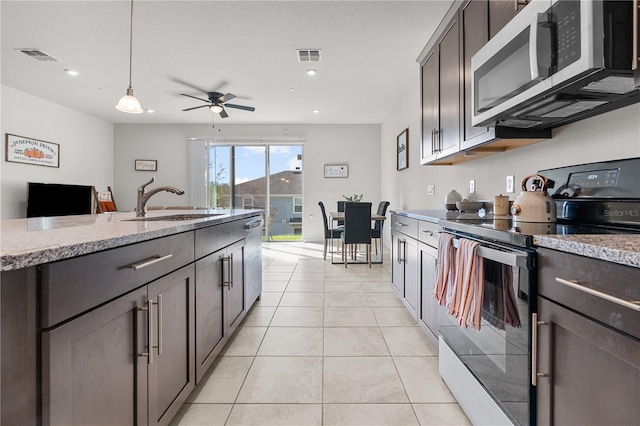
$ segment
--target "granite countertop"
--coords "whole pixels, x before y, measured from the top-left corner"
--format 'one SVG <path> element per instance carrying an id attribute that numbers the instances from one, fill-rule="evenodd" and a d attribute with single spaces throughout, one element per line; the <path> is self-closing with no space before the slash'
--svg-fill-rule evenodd
<path id="1" fill-rule="evenodd" d="M 87 215 L 68 216 L 5 220 L 0 222 L 0 271 L 14 270 L 109 249 L 236 220 L 261 214 L 261 210 L 158 210 L 147 213 L 149 220 L 159 216 L 193 214 L 217 214 L 213 216 L 196 219 L 175 221 L 153 220 L 130 221 L 135 218 L 135 212 L 122 212 Z"/>
<path id="2" fill-rule="evenodd" d="M 534 243 L 538 246 L 588 257 L 607 261 L 624 265 L 640 268 L 640 235 L 636 234 L 608 234 L 584 235 L 538 235 L 534 236 Z"/>
<path id="3" fill-rule="evenodd" d="M 444 210 L 391 210 L 392 214 L 413 218 L 419 220 L 428 221 L 433 223 L 437 223 L 441 220 L 447 219 L 447 216 L 453 213 L 460 213 L 458 212 L 451 212 Z"/>

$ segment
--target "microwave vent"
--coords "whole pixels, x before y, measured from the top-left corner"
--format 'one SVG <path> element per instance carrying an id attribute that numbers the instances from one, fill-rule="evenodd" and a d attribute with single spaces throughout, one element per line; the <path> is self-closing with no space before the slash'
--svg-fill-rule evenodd
<path id="1" fill-rule="evenodd" d="M 603 80 L 594 81 L 580 89 L 589 92 L 603 93 L 624 94 L 631 92 L 635 89 L 633 76 L 609 76 L 602 79 Z"/>
<path id="2" fill-rule="evenodd" d="M 523 119 L 508 118 L 510 119 L 501 120 L 498 124 L 500 126 L 518 128 L 530 128 L 538 125 L 544 123 L 540 121 L 527 120 Z"/>
<path id="3" fill-rule="evenodd" d="M 609 101 L 587 100 L 581 100 L 575 102 L 571 104 L 548 113 L 541 116 L 544 118 L 562 118 L 571 116 L 600 106 L 609 103 Z"/>

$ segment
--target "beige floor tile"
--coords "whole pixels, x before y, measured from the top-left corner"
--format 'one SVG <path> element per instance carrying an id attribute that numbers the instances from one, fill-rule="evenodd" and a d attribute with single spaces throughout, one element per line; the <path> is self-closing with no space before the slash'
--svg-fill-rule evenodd
<path id="1" fill-rule="evenodd" d="M 438 356 L 438 349 L 433 345 L 424 332 L 418 327 L 381 327 L 382 333 L 392 356 Z"/>
<path id="2" fill-rule="evenodd" d="M 453 403 L 451 404 L 414 404 L 413 406 L 421 426 L 462 426 L 471 425 L 467 417 L 457 403 Z"/>
<path id="3" fill-rule="evenodd" d="M 370 306 L 375 307 L 402 307 L 404 306 L 398 296 L 394 293 L 366 293 Z"/>
<path id="4" fill-rule="evenodd" d="M 390 357 L 324 357 L 324 376 L 323 403 L 392 403 L 409 402 L 393 362 Z"/>
<path id="5" fill-rule="evenodd" d="M 259 356 L 323 356 L 323 327 L 303 327 L 299 328 L 295 327 L 275 327 L 273 326 L 268 329 L 257 354 Z"/>
<path id="6" fill-rule="evenodd" d="M 343 292 L 327 293 L 325 295 L 325 306 L 359 307 L 368 307 L 369 303 L 367 298 L 364 293 L 360 292 L 357 293 Z"/>
<path id="7" fill-rule="evenodd" d="M 323 327 L 323 307 L 286 307 L 280 306 L 276 311 L 272 321 L 270 325 L 277 327 Z"/>
<path id="8" fill-rule="evenodd" d="M 241 324 L 242 327 L 255 326 L 268 326 L 276 310 L 276 307 L 268 306 L 257 306 L 252 308 L 245 318 Z"/>
<path id="9" fill-rule="evenodd" d="M 270 265 L 263 269 L 263 272 L 268 273 L 293 273 L 296 267 L 295 264 L 289 264 L 285 265 Z"/>
<path id="10" fill-rule="evenodd" d="M 340 426 L 400 426 L 419 425 L 418 421 L 410 404 L 325 404 L 323 408 L 323 413 L 324 425 L 329 426 L 333 425 Z"/>
<path id="11" fill-rule="evenodd" d="M 226 424 L 228 426 L 256 426 L 260 425 L 287 426 L 317 426 L 322 425 L 322 404 L 236 404 L 233 408 Z"/>
<path id="12" fill-rule="evenodd" d="M 302 292 L 298 293 L 292 292 L 286 292 L 282 298 L 280 302 L 280 306 L 301 306 L 320 307 L 324 306 L 324 300 L 325 296 L 324 293 L 320 293 Z"/>
<path id="13" fill-rule="evenodd" d="M 323 275 L 325 271 L 325 267 L 323 263 L 319 264 L 298 264 L 295 269 L 294 273 L 323 273 Z"/>
<path id="14" fill-rule="evenodd" d="M 296 262 L 294 261 L 285 261 L 277 259 L 275 259 L 276 252 L 272 251 L 267 251 L 275 255 L 269 260 L 268 266 L 294 266 L 295 268 Z M 268 249 L 263 248 L 263 264 L 265 263 L 264 258 L 264 254 Z"/>
<path id="15" fill-rule="evenodd" d="M 288 282 L 286 281 L 269 281 L 263 280 L 262 286 L 263 292 L 284 292 L 287 287 Z"/>
<path id="16" fill-rule="evenodd" d="M 446 403 L 457 402 L 453 396 L 439 374 L 438 357 L 394 357 L 394 361 L 410 400 L 413 403 Z"/>
<path id="17" fill-rule="evenodd" d="M 300 266 L 313 265 L 317 266 L 320 265 L 324 266 L 327 262 L 323 260 L 320 256 L 322 255 L 322 247 L 320 247 L 319 252 L 317 251 L 312 251 L 313 257 L 309 258 L 310 257 L 302 257 L 298 260 L 297 265 Z"/>
<path id="18" fill-rule="evenodd" d="M 355 269 L 357 267 L 366 267 L 366 265 L 355 265 L 350 269 L 345 270 L 344 265 L 340 265 L 337 270 L 333 268 L 329 271 L 325 271 L 325 278 L 326 282 L 359 282 L 360 280 L 357 273 Z"/>
<path id="19" fill-rule="evenodd" d="M 291 281 L 287 287 L 286 291 L 289 292 L 321 292 L 321 293 L 325 291 L 325 285 L 324 281 L 314 281 L 310 282 L 300 281 Z"/>
<path id="20" fill-rule="evenodd" d="M 418 326 L 416 319 L 412 317 L 408 310 L 404 307 L 373 307 L 372 309 L 378 323 L 381 327 L 386 326 Z"/>
<path id="21" fill-rule="evenodd" d="M 322 357 L 256 357 L 241 389 L 236 403 L 322 403 Z"/>
<path id="22" fill-rule="evenodd" d="M 243 357 L 227 356 L 218 358 L 212 367 L 203 378 L 186 402 L 195 403 L 231 403 L 235 402 L 236 397 L 253 361 L 253 357 Z"/>
<path id="23" fill-rule="evenodd" d="M 271 292 L 263 291 L 260 300 L 257 300 L 254 306 L 259 307 L 276 307 L 279 303 L 284 292 Z"/>
<path id="24" fill-rule="evenodd" d="M 358 279 L 363 282 L 390 282 L 392 277 L 385 271 L 381 270 L 377 272 L 358 272 L 357 275 Z"/>
<path id="25" fill-rule="evenodd" d="M 324 334 L 324 356 L 389 356 L 389 352 L 381 332 L 378 327 L 326 327 Z"/>
<path id="26" fill-rule="evenodd" d="M 263 272 L 263 280 L 266 281 L 289 281 L 291 277 L 292 273 L 293 272 Z"/>
<path id="27" fill-rule="evenodd" d="M 377 322 L 370 307 L 325 307 L 324 326 L 327 327 L 366 327 L 377 326 Z"/>
<path id="28" fill-rule="evenodd" d="M 184 404 L 179 411 L 170 424 L 170 426 L 211 426 L 224 425 L 228 416 L 232 409 L 233 405 L 231 404 Z"/>
<path id="29" fill-rule="evenodd" d="M 324 280 L 324 270 L 319 272 L 299 272 L 297 271 L 292 274 L 291 279 L 293 281 L 320 281 Z"/>
<path id="30" fill-rule="evenodd" d="M 222 351 L 221 355 L 226 356 L 254 356 L 256 353 L 267 329 L 266 327 L 241 327 L 237 329 L 235 334 Z"/>
<path id="31" fill-rule="evenodd" d="M 370 293 L 395 293 L 390 282 L 363 282 L 361 284 L 365 292 Z"/>
<path id="32" fill-rule="evenodd" d="M 329 293 L 340 292 L 363 292 L 362 286 L 358 280 L 352 282 L 346 281 L 325 281 L 325 292 L 331 292 Z"/>

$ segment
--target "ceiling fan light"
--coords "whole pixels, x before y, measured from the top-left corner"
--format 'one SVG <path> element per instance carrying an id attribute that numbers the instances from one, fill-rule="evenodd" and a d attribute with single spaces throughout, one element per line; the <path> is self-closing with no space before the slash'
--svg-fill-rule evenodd
<path id="1" fill-rule="evenodd" d="M 220 113 L 223 111 L 223 107 L 220 105 L 215 104 L 210 106 L 210 110 L 214 113 Z"/>
<path id="2" fill-rule="evenodd" d="M 144 112 L 141 107 L 140 102 L 133 95 L 133 88 L 129 87 L 125 96 L 121 97 L 117 105 L 116 104 L 116 109 L 122 112 L 133 114 L 140 114 Z"/>

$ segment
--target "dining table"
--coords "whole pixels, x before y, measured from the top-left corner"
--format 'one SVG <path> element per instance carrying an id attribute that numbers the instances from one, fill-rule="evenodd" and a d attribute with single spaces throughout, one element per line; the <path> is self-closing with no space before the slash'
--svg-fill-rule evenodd
<path id="1" fill-rule="evenodd" d="M 329 212 L 329 221 L 330 229 L 333 230 L 334 223 L 341 221 L 345 221 L 345 212 Z M 380 249 L 379 254 L 372 254 L 371 263 L 374 264 L 382 264 L 383 262 L 384 245 L 383 242 L 383 236 L 381 233 L 380 242 Z M 336 261 L 333 255 L 334 254 L 333 245 L 333 239 L 330 240 L 331 263 L 336 264 L 343 264 L 342 257 L 341 255 Z M 385 221 L 387 216 L 372 213 L 371 218 L 372 223 L 376 221 Z M 365 261 L 349 260 L 347 255 L 347 260 L 349 264 L 354 263 L 368 263 Z"/>

